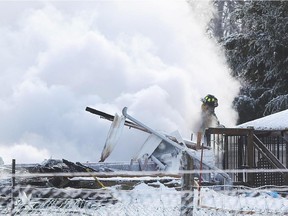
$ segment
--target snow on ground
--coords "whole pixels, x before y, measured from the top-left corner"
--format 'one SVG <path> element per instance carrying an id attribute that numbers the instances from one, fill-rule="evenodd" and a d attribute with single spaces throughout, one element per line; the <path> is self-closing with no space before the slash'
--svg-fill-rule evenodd
<path id="1" fill-rule="evenodd" d="M 123 216 L 135 216 L 140 215 L 158 216 L 181 215 L 181 195 L 184 193 L 175 189 L 177 188 L 170 188 L 157 181 L 153 186 L 145 184 L 144 182 L 140 183 L 132 190 L 121 190 L 116 186 L 106 188 L 108 198 L 112 193 L 113 199 L 107 199 L 101 195 L 97 199 L 93 197 L 85 200 L 81 199 L 73 199 L 64 197 L 60 199 L 35 197 L 30 194 L 25 195 L 25 203 L 21 197 L 16 197 L 15 210 L 22 215 L 71 215 Z M 200 197 L 197 190 L 194 191 L 193 214 L 197 216 L 209 215 L 222 215 L 226 216 L 239 215 L 252 215 L 256 216 L 271 215 L 288 215 L 288 199 L 280 196 L 272 190 L 246 189 L 237 190 L 236 188 L 228 191 L 221 191 L 203 187 L 200 192 Z M 4 206 L 0 199 L 0 215 L 10 215 L 11 209 L 9 205 Z M 1 174 L 7 174 L 7 170 L 3 168 Z M 139 178 L 139 179 L 148 180 L 148 176 Z M 123 179 L 118 177 L 113 177 L 114 180 Z M 4 179 L 5 175 L 1 175 L 2 183 Z M 117 203 L 112 201 L 117 199 Z M 96 190 L 90 190 L 95 193 Z"/>
<path id="2" fill-rule="evenodd" d="M 41 215 L 83 215 L 112 216 L 141 216 L 145 215 L 154 216 L 172 216 L 181 214 L 181 196 L 182 192 L 178 191 L 174 188 L 169 188 L 158 181 L 158 187 L 153 187 L 141 182 L 132 190 L 119 190 L 115 187 L 107 188 L 107 194 L 112 194 L 117 201 L 116 203 L 104 199 L 100 200 L 92 199 L 67 199 L 63 198 L 59 199 L 48 198 L 44 199 L 34 197 L 30 200 L 23 201 L 20 196 L 16 201 L 16 212 L 22 215 L 37 215 L 41 213 Z M 248 190 L 240 193 L 236 190 L 226 191 L 216 191 L 210 188 L 201 188 L 200 197 L 198 200 L 198 190 L 194 190 L 193 215 L 199 216 L 208 215 L 222 215 L 226 216 L 243 215 L 253 215 L 260 216 L 267 215 L 286 215 L 288 212 L 288 199 L 280 196 L 276 193 L 271 193 L 271 191 L 257 190 Z M 10 215 L 10 207 L 0 205 L 0 211 L 1 215 Z M 27 193 L 27 197 L 32 196 Z"/>
<path id="3" fill-rule="evenodd" d="M 159 183 L 159 188 L 152 187 L 142 183 L 137 185 L 134 190 L 125 192 L 123 191 L 115 192 L 115 197 L 121 202 L 119 202 L 112 206 L 111 205 L 105 206 L 97 211 L 97 215 L 107 215 L 108 212 L 110 216 L 111 215 L 158 215 L 180 215 L 181 197 L 180 192 L 179 192 L 172 188 L 166 188 L 163 184 Z"/>
<path id="4" fill-rule="evenodd" d="M 230 195 L 223 194 L 207 188 L 202 188 L 201 193 L 200 200 L 200 204 L 199 208 L 194 209 L 195 215 L 251 215 L 276 215 L 287 215 L 288 211 L 288 199 L 284 198 L 274 195 L 268 191 L 267 192 L 263 192 L 256 197 L 250 196 L 253 193 L 246 192 L 246 193 Z M 198 198 L 198 194 L 196 191 L 194 199 L 194 205 L 197 205 Z"/>
<path id="5" fill-rule="evenodd" d="M 26 207 L 20 206 L 21 214 L 26 213 L 37 213 L 41 212 L 41 215 L 83 215 L 112 216 L 141 216 L 145 215 L 154 216 L 172 216 L 181 214 L 181 192 L 174 189 L 165 187 L 163 184 L 159 183 L 159 188 L 152 187 L 142 183 L 134 188 L 134 190 L 128 191 L 118 191 L 112 188 L 108 189 L 110 192 L 113 191 L 113 196 L 119 201 L 114 204 L 102 201 L 102 205 L 98 202 L 96 205 L 91 199 L 90 205 L 88 200 L 84 205 L 80 199 L 54 200 L 52 199 L 42 200 L 40 204 L 34 209 L 28 208 L 28 204 Z M 198 199 L 198 190 L 194 190 L 194 202 L 193 215 L 199 216 L 208 215 L 219 215 L 229 216 L 254 215 L 258 216 L 269 215 L 287 215 L 288 211 L 288 198 L 274 197 L 265 192 L 255 197 L 247 196 L 248 193 L 238 194 L 236 193 L 228 195 L 221 192 L 206 188 L 202 188 L 200 195 L 200 199 Z"/>

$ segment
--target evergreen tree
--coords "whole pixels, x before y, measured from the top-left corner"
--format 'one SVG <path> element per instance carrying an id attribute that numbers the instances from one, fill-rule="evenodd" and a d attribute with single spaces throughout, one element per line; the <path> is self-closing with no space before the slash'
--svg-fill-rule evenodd
<path id="1" fill-rule="evenodd" d="M 228 61 L 233 72 L 233 76 L 237 77 L 242 83 L 242 88 L 240 94 L 235 100 L 235 107 L 239 113 L 240 119 L 239 123 L 245 122 L 275 112 L 288 108 L 288 13 L 288 1 L 245 1 L 245 2 L 234 4 L 232 9 L 230 8 L 229 15 L 229 19 L 221 20 L 227 24 L 222 24 L 226 29 L 229 25 L 228 35 L 216 33 L 221 37 L 219 39 L 225 48 Z M 225 29 L 221 30 L 225 33 Z"/>
<path id="2" fill-rule="evenodd" d="M 219 0 L 214 0 L 213 4 L 215 8 L 214 18 L 213 18 L 209 24 L 209 28 L 208 28 L 212 33 L 210 34 L 220 42 L 226 37 L 230 35 L 239 31 L 238 27 L 239 27 L 238 23 L 233 21 L 232 23 L 231 21 L 231 17 L 234 11 L 242 5 L 244 4 L 244 1 L 235 1 L 231 0 L 227 1 Z"/>

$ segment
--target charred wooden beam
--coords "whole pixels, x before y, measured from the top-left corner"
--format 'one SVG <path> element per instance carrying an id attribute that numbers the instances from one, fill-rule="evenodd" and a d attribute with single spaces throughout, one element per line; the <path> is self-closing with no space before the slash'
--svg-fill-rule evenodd
<path id="1" fill-rule="evenodd" d="M 243 128 L 208 128 L 206 131 L 206 135 L 207 133 L 210 134 L 223 134 L 233 136 L 233 135 L 236 136 L 247 135 L 252 131 L 255 129 L 251 128 L 247 128 L 249 129 Z"/>
<path id="2" fill-rule="evenodd" d="M 103 118 L 107 120 L 112 121 L 114 120 L 114 116 L 110 114 L 94 109 L 90 107 L 86 107 L 86 111 L 87 111 L 93 114 L 98 115 L 101 117 L 99 118 Z M 150 133 L 148 130 L 130 121 L 125 120 L 125 121 L 124 125 L 130 127 L 128 128 L 132 128 L 140 130 L 145 132 Z"/>

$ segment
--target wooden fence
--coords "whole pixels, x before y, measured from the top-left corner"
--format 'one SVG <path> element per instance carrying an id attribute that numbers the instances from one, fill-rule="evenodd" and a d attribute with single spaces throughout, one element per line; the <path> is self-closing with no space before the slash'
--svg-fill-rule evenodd
<path id="1" fill-rule="evenodd" d="M 259 131 L 252 129 L 219 128 L 210 128 L 206 130 L 206 135 L 207 145 L 213 149 L 215 153 L 215 161 L 218 168 L 225 170 L 235 170 L 235 172 L 228 172 L 234 183 L 244 184 L 255 187 L 267 185 L 288 185 L 287 169 L 288 165 L 288 144 L 282 136 L 280 131 Z"/>

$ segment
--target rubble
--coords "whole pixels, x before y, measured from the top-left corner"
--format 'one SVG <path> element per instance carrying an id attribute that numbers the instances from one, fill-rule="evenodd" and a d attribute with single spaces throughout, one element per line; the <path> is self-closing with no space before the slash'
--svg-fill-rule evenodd
<path id="1" fill-rule="evenodd" d="M 29 176 L 16 178 L 15 184 L 20 187 L 26 185 L 44 188 L 50 187 L 54 188 L 95 189 L 102 189 L 106 187 L 120 187 L 129 190 L 134 188 L 137 184 L 145 182 L 150 185 L 157 187 L 157 181 L 171 187 L 180 188 L 181 184 L 181 174 L 178 173 L 182 168 L 182 153 L 186 152 L 193 160 L 195 170 L 203 169 L 208 171 L 199 176 L 197 172 L 194 177 L 201 177 L 202 184 L 208 184 L 231 185 L 232 183 L 229 176 L 213 164 L 213 159 L 209 161 L 209 158 L 200 159 L 200 151 L 196 151 L 196 144 L 190 140 L 186 140 L 181 137 L 180 133 L 176 131 L 171 134 L 165 134 L 154 130 L 128 114 L 126 106 L 122 111 L 122 116 L 115 117 L 109 114 L 87 107 L 86 110 L 103 118 L 112 121 L 111 127 L 108 134 L 106 143 L 101 156 L 100 162 L 92 163 L 88 163 L 72 162 L 65 159 L 49 159 L 40 164 L 17 164 L 16 168 L 18 173 L 21 172 L 33 175 Z M 148 137 L 143 143 L 138 143 L 138 152 L 131 158 L 127 158 L 127 162 L 121 163 L 108 163 L 104 161 L 109 155 L 113 149 L 122 133 L 122 127 L 124 125 L 147 133 Z M 141 176 L 145 176 L 145 172 L 158 171 L 157 176 L 150 175 L 149 179 L 138 178 Z M 1 179 L 1 187 L 4 188 L 6 184 L 11 184 L 11 179 Z M 121 172 L 126 172 L 116 179 L 112 179 L 114 171 Z M 137 179 L 132 179 L 134 172 L 141 172 Z M 168 173 L 174 171 L 174 176 Z M 210 151 L 207 147 L 203 151 Z M 159 172 L 165 173 L 161 177 Z M 5 192 L 0 195 L 5 197 Z M 132 171 L 133 175 L 127 174 Z M 43 174 L 38 176 L 35 174 Z"/>

